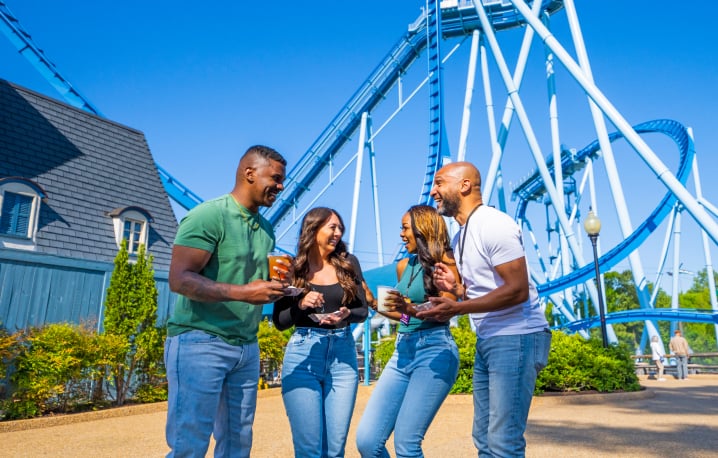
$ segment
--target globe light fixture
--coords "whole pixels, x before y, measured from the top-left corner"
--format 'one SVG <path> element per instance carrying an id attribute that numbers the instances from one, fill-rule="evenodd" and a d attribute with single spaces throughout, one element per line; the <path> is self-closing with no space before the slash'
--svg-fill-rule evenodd
<path id="1" fill-rule="evenodd" d="M 583 223 L 584 228 L 592 243 L 596 283 L 598 298 L 600 323 L 603 346 L 606 348 L 608 344 L 607 331 L 601 280 L 598 260 L 597 245 L 597 241 L 601 227 L 601 222 L 597 215 L 589 208 L 589 212 Z"/>

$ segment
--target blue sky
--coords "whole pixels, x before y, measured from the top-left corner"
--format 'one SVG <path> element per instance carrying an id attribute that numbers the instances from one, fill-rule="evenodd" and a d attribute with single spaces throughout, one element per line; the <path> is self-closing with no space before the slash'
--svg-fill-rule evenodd
<path id="1" fill-rule="evenodd" d="M 275 147 L 287 157 L 291 168 L 420 13 L 423 0 L 343 2 L 210 2 L 202 4 L 175 1 L 71 2 L 6 0 L 6 4 L 66 78 L 108 118 L 144 132 L 156 161 L 204 199 L 230 191 L 238 158 L 248 145 L 262 143 Z M 682 9 L 674 2 L 575 1 L 596 84 L 632 125 L 659 118 L 672 118 L 694 129 L 704 197 L 718 203 L 718 183 L 713 176 L 718 168 L 716 110 L 718 103 L 718 55 L 712 30 L 718 7 L 713 1 Z M 418 200 L 428 141 L 428 97 L 424 89 L 375 140 L 385 260 L 390 261 L 398 246 L 398 226 L 403 211 Z M 562 143 L 579 149 L 596 139 L 583 96 L 566 72 L 557 71 Z M 657 204 L 664 190 L 642 162 L 616 146 L 616 156 L 622 159 L 621 176 L 634 226 Z M 521 91 L 545 156 L 550 155 L 545 108 L 547 99 L 541 48 L 536 47 Z M 465 42 L 445 66 L 447 130 L 452 152 L 456 150 L 470 44 Z M 0 39 L 0 77 L 56 98 L 61 98 L 6 40 Z M 485 172 L 489 165 L 481 83 L 477 80 L 467 158 Z M 379 264 L 365 171 L 361 201 L 362 208 L 355 250 L 367 269 Z M 518 129 L 509 139 L 502 169 L 507 190 L 532 170 L 532 160 Z M 697 227 L 684 211 L 681 261 L 686 269 L 695 271 L 705 267 Z M 340 209 L 348 225 L 354 170 L 350 170 L 319 203 Z M 649 280 L 653 281 L 665 229 L 665 222 L 639 251 Z M 600 238 L 604 251 L 620 240 L 609 199 L 598 205 L 605 226 Z M 405 77 L 404 96 L 425 76 L 426 59 L 423 55 Z M 509 63 L 514 61 L 520 30 L 498 34 Z M 397 105 L 396 89 L 373 114 L 374 127 L 380 126 Z M 658 138 L 649 143 L 671 168 L 678 157 L 671 145 Z M 551 19 L 557 37 L 564 44 L 568 35 L 564 11 Z M 505 100 L 500 79 L 493 77 L 494 99 L 499 116 Z M 279 242 L 291 250 L 296 230 L 289 228 L 289 238 Z M 356 139 L 341 153 L 348 156 L 356 152 Z M 690 285 L 690 277 L 682 276 L 682 289 Z M 458 42 L 452 41 L 445 44 L 445 51 Z M 629 268 L 625 261 L 617 269 Z"/>

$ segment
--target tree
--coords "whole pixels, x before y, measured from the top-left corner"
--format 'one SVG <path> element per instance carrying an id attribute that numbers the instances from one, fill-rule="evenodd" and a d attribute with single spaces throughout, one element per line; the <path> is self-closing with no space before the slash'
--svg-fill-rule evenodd
<path id="1" fill-rule="evenodd" d="M 134 377 L 141 384 L 156 379 L 157 371 L 161 371 L 159 360 L 158 349 L 162 347 L 162 333 L 155 325 L 157 318 L 157 293 L 152 266 L 152 256 L 146 254 L 144 245 L 140 245 L 135 261 L 130 262 L 127 246 L 127 242 L 123 240 L 120 250 L 115 258 L 113 271 L 105 303 L 104 333 L 124 338 L 124 347 L 119 362 L 110 368 L 115 385 L 117 405 L 123 405 L 131 393 L 132 384 Z"/>
<path id="2" fill-rule="evenodd" d="M 631 270 L 620 272 L 609 271 L 604 274 L 604 278 L 607 313 L 618 311 L 638 309 L 640 305 Z M 636 321 L 632 322 L 611 324 L 619 342 L 634 350 L 641 350 L 639 348 L 644 328 L 644 321 Z M 663 290 L 659 290 L 654 304 L 655 308 L 670 307 L 670 298 Z M 667 343 L 669 323 L 659 321 L 658 326 L 663 340 Z M 599 328 L 593 328 L 592 333 L 598 337 Z M 648 290 L 652 292 L 654 285 L 649 282 Z M 591 316 L 596 315 L 591 307 Z"/>
<path id="3" fill-rule="evenodd" d="M 680 294 L 679 299 L 680 307 L 688 309 L 711 310 L 710 293 L 708 281 L 707 270 L 703 269 L 694 276 L 693 283 L 690 289 L 685 292 Z M 715 352 L 717 344 L 716 340 L 715 325 L 708 323 L 684 323 L 683 326 L 684 335 L 688 341 L 693 351 L 698 353 L 705 352 Z M 714 278 L 718 281 L 718 274 L 714 273 Z M 710 361 L 704 360 L 707 363 L 715 361 L 712 358 Z"/>
<path id="4" fill-rule="evenodd" d="M 620 273 L 616 272 L 608 272 L 604 274 L 607 310 L 608 313 L 616 311 L 630 310 L 640 308 L 637 292 L 630 270 L 626 270 Z M 630 348 L 637 348 L 640 344 L 643 328 L 643 321 L 635 321 L 637 322 L 621 323 L 614 324 L 613 327 L 619 342 L 626 344 Z"/>

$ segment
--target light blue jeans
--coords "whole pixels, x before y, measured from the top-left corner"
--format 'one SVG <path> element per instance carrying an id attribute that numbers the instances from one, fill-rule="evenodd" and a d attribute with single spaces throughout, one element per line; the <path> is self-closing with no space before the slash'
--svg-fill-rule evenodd
<path id="1" fill-rule="evenodd" d="M 677 374 L 677 379 L 683 379 L 687 378 L 688 372 L 688 357 L 685 355 L 675 355 Z"/>
<path id="2" fill-rule="evenodd" d="M 214 457 L 249 457 L 252 441 L 252 427 L 255 415 L 259 372 L 259 349 L 257 343 L 238 346 L 228 344 L 220 338 L 201 331 L 191 331 L 166 339 L 164 355 L 169 389 L 166 431 L 166 439 L 171 450 L 167 457 L 204 457 L 208 448 L 211 434 L 216 438 Z"/>
<path id="3" fill-rule="evenodd" d="M 358 384 L 357 356 L 355 342 L 349 327 L 336 330 L 300 327 L 295 330 L 286 347 L 282 370 L 282 396 L 292 433 L 295 457 L 343 457 L 351 418 L 355 403 Z"/>
<path id="4" fill-rule="evenodd" d="M 551 332 L 547 330 L 528 334 L 490 337 L 486 339 L 477 339 L 473 383 L 474 413 L 473 438 L 479 457 L 525 457 L 525 442 L 524 435 L 529 410 L 538 373 L 547 363 L 551 339 Z"/>
<path id="5" fill-rule="evenodd" d="M 362 457 L 390 457 L 384 444 L 394 430 L 394 442 L 396 457 L 423 457 L 421 445 L 425 434 L 434 417 L 451 389 L 457 377 L 459 363 L 458 350 L 447 325 L 430 329 L 398 334 L 394 353 L 384 369 L 372 393 L 357 430 L 356 439 L 358 449 Z"/>

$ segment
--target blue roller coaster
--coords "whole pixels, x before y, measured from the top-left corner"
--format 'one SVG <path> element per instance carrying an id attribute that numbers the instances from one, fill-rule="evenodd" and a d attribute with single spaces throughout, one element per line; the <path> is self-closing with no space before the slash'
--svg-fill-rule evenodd
<path id="1" fill-rule="evenodd" d="M 483 87 L 486 130 L 481 139 L 491 153 L 485 160 L 483 194 L 486 200 L 505 211 L 509 211 L 502 169 L 526 163 L 527 151 L 534 169 L 511 188 L 510 197 L 515 204 L 514 216 L 530 239 L 529 265 L 544 302 L 553 304 L 556 326 L 583 334 L 596 324 L 598 297 L 592 261 L 584 258 L 578 223 L 589 207 L 604 218 L 612 217 L 622 236 L 597 259 L 601 273 L 627 259 L 638 293 L 639 309 L 608 314 L 607 322 L 644 321 L 644 341 L 657 334 L 657 320 L 715 323 L 718 337 L 718 308 L 710 251 L 718 242 L 717 208 L 701 195 L 698 163 L 690 129 L 673 120 L 660 119 L 631 126 L 595 84 L 573 0 L 444 0 L 428 0 L 420 14 L 292 168 L 280 200 L 264 213 L 276 230 L 279 242 L 292 236 L 291 231 L 309 207 L 317 204 L 351 165 L 356 168 L 348 237 L 351 250 L 356 239 L 361 176 L 367 153 L 379 265 L 385 262 L 381 230 L 375 149 L 377 136 L 422 92 L 429 96 L 425 171 L 417 201 L 427 204 L 435 171 L 450 160 L 466 160 L 473 150 L 468 142 L 477 79 Z M 666 264 L 669 246 L 680 247 L 680 217 L 687 212 L 701 230 L 713 311 L 705 313 L 680 309 L 676 293 L 670 310 L 653 308 Z M 0 28 L 16 47 L 69 103 L 100 115 L 99 111 L 69 83 L 26 33 L 4 2 L 0 1 Z M 583 95 L 583 109 L 589 113 L 597 139 L 581 149 L 563 147 L 558 118 L 557 71 L 567 75 Z M 470 46 L 457 150 L 451 154 L 445 113 L 458 110 L 447 106 L 445 67 L 462 46 Z M 543 53 L 540 59 L 545 66 L 548 109 L 537 115 L 550 120 L 548 131 L 537 132 L 531 120 L 537 116 L 521 95 L 521 86 L 531 52 L 538 49 Z M 631 208 L 621 185 L 620 170 L 631 178 L 658 183 L 661 197 L 647 213 Z M 665 219 L 669 222 L 657 276 L 651 293 L 638 249 Z M 158 170 L 169 196 L 187 210 L 202 200 L 159 165 Z M 499 42 L 500 35 L 521 34 L 513 70 L 506 61 L 507 45 Z M 561 41 L 550 30 L 552 20 L 566 22 L 572 38 Z M 657 135 L 675 144 L 675 154 L 648 145 Z M 403 87 L 409 73 L 419 73 L 417 86 L 405 97 Z M 396 95 L 397 107 L 382 118 L 377 107 Z M 504 96 L 503 112 L 498 118 L 493 99 Z M 680 265 L 676 256 L 672 268 L 675 293 Z M 521 147 L 509 146 L 508 138 L 522 137 Z M 546 231 L 533 231 L 540 220 Z M 695 192 L 688 192 L 689 180 L 693 180 Z M 500 90 L 491 85 L 497 74 Z M 615 341 L 615 335 L 609 325 L 609 339 Z M 542 145 L 549 145 L 550 154 L 545 154 Z M 588 302 L 595 308 L 592 314 L 587 308 Z M 346 151 L 354 144 L 357 152 Z M 378 130 L 372 126 L 381 120 Z"/>

